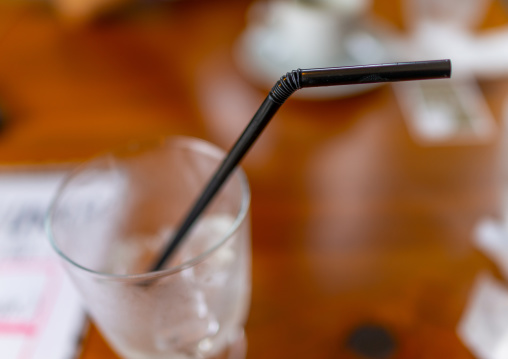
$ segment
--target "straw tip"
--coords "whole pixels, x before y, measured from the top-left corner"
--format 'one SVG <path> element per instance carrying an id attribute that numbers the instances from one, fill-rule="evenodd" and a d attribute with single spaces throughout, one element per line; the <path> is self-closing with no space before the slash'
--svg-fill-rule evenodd
<path id="1" fill-rule="evenodd" d="M 452 74 L 452 64 L 451 59 L 445 59 L 441 61 L 443 61 L 446 67 L 446 76 L 447 78 L 451 78 Z"/>
<path id="2" fill-rule="evenodd" d="M 452 63 L 450 59 L 438 59 L 440 60 L 421 61 L 417 61 L 413 63 L 415 67 L 411 66 L 414 73 L 418 73 L 421 69 L 421 75 L 425 74 L 422 78 L 431 79 L 444 79 L 451 78 L 452 74 Z"/>
<path id="3" fill-rule="evenodd" d="M 424 71 L 429 71 L 435 74 L 436 77 L 450 78 L 452 73 L 452 63 L 450 59 L 440 59 L 436 60 L 418 61 L 408 63 L 408 65 L 414 64 L 417 72 L 419 68 Z"/>
<path id="4" fill-rule="evenodd" d="M 436 64 L 438 69 L 442 74 L 444 78 L 450 78 L 452 74 L 452 63 L 450 59 L 440 59 L 442 60 L 438 60 L 430 61 L 430 63 Z"/>

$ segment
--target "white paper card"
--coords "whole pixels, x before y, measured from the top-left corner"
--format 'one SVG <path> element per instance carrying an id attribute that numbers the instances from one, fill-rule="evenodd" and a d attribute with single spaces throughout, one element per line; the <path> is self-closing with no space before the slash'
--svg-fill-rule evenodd
<path id="1" fill-rule="evenodd" d="M 63 177 L 63 173 L 5 173 L 0 173 L 0 359 L 69 359 L 75 357 L 79 348 L 79 340 L 84 329 L 85 317 L 78 295 L 66 275 L 44 232 L 44 217 L 51 200 Z"/>
<path id="2" fill-rule="evenodd" d="M 481 274 L 478 277 L 470 295 L 469 301 L 458 328 L 458 332 L 459 336 L 463 342 L 478 359 L 508 359 L 508 290 L 506 286 L 496 280 L 488 274 Z"/>
<path id="3" fill-rule="evenodd" d="M 497 126 L 482 93 L 474 80 L 460 82 L 449 80 L 425 80 L 427 81 L 406 82 L 398 83 L 393 85 L 396 95 L 409 131 L 414 141 L 422 145 L 430 146 L 437 145 L 462 145 L 483 144 L 493 140 L 496 133 Z"/>

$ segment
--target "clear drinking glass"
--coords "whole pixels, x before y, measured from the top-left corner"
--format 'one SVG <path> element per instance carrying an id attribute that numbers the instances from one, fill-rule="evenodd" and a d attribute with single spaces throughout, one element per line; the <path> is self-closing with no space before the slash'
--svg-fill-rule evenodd
<path id="1" fill-rule="evenodd" d="M 240 168 L 233 173 L 162 270 L 155 272 L 148 271 L 171 237 L 172 233 L 199 195 L 225 155 L 222 151 L 207 142 L 187 137 L 173 137 L 160 142 L 132 146 L 126 150 L 100 157 L 83 165 L 71 174 L 60 189 L 49 211 L 46 226 L 52 244 L 81 294 L 91 317 L 113 349 L 124 359 L 241 357 L 241 343 L 250 300 L 250 192 L 246 176 Z"/>

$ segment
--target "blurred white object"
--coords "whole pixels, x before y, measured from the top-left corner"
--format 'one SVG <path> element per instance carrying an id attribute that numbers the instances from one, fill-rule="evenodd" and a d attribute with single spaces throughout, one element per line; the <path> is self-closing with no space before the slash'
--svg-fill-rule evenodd
<path id="1" fill-rule="evenodd" d="M 415 30 L 408 42 L 401 44 L 406 50 L 406 58 L 421 58 L 430 59 L 451 58 L 453 65 L 453 78 L 473 76 L 478 78 L 489 79 L 508 75 L 508 28 L 491 30 L 475 35 L 463 29 L 445 24 L 427 23 L 422 23 Z"/>
<path id="2" fill-rule="evenodd" d="M 62 178 L 64 173 L 40 174 L 35 172 L 23 174 L 16 173 L 0 174 L 0 252 L 0 358 L 5 359 L 17 358 L 32 359 L 68 359 L 75 356 L 80 346 L 79 338 L 84 328 L 85 316 L 77 293 L 62 269 L 58 259 L 52 250 L 44 232 L 43 222 L 47 208 Z"/>
<path id="3" fill-rule="evenodd" d="M 433 145 L 481 144 L 493 140 L 497 125 L 476 82 L 477 79 L 497 79 L 508 74 L 508 27 L 479 32 L 476 28 L 484 19 L 490 0 L 405 0 L 406 22 L 410 30 L 408 37 L 399 39 L 398 48 L 403 60 L 409 61 L 419 59 L 427 60 L 449 58 L 452 62 L 452 80 L 443 82 L 433 88 L 425 83 L 417 84 L 395 85 L 398 99 L 404 113 L 406 122 L 415 141 L 422 144 Z"/>
<path id="4" fill-rule="evenodd" d="M 406 14 L 408 19 L 408 26 L 415 28 L 419 26 L 423 23 L 435 23 L 446 24 L 452 27 L 467 29 L 471 29 L 479 24 L 483 19 L 486 13 L 490 0 L 449 0 L 445 1 L 439 0 L 407 0 Z"/>
<path id="5" fill-rule="evenodd" d="M 278 0 L 270 2 L 258 2 L 253 5 L 249 13 L 249 21 L 246 29 L 239 39 L 235 51 L 235 61 L 242 72 L 254 83 L 266 88 L 271 88 L 277 79 L 287 72 L 299 68 L 333 67 L 388 62 L 392 55 L 386 30 L 370 19 L 366 21 L 364 16 L 370 4 L 369 0 L 336 0 L 288 1 Z M 295 93 L 296 98 L 328 98 L 358 93 L 377 86 L 371 84 L 325 88 L 308 89 Z"/>
<path id="6" fill-rule="evenodd" d="M 393 85 L 397 98 L 412 137 L 418 143 L 424 145 L 434 145 L 444 143 L 466 145 L 486 143 L 494 138 L 497 126 L 483 95 L 474 80 L 464 81 L 453 80 L 439 80 L 412 82 L 404 82 Z"/>
<path id="7" fill-rule="evenodd" d="M 433 59 L 448 58 L 453 61 L 453 78 L 474 76 L 478 78 L 495 78 L 508 75 L 508 26 L 479 32 L 474 28 L 484 19 L 490 0 L 406 0 L 405 12 L 407 25 L 411 29 L 409 37 L 400 43 L 400 49 L 406 59 Z"/>
<path id="8" fill-rule="evenodd" d="M 463 342 L 478 359 L 506 359 L 508 356 L 508 290 L 505 285 L 497 281 L 490 274 L 481 274 L 478 277 L 471 291 L 470 298 L 458 327 L 457 330 L 459 336 Z"/>

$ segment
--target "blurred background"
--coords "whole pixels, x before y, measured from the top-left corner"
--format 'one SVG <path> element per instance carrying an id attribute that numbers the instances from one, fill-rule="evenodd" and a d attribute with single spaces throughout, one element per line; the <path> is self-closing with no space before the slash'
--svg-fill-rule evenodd
<path id="1" fill-rule="evenodd" d="M 0 28 L 1 35 L 0 92 L 3 123 L 0 157 L 2 161 L 37 161 L 78 159 L 128 141 L 157 134 L 188 133 L 204 136 L 227 136 L 226 131 L 234 132 L 228 137 L 231 142 L 242 127 L 225 129 L 210 123 L 215 115 L 226 120 L 222 114 L 214 113 L 225 107 L 239 108 L 232 117 L 249 119 L 259 100 L 281 75 L 294 68 L 334 66 L 452 57 L 455 79 L 473 76 L 497 80 L 507 73 L 506 30 L 503 26 L 507 16 L 501 1 L 473 0 L 453 6 L 416 0 L 381 2 L 366 0 L 359 1 L 333 0 L 207 2 L 196 0 L 178 1 L 79 0 L 2 1 Z M 369 102 L 367 88 L 352 86 L 315 92 L 310 90 L 294 95 L 312 99 L 340 99 L 351 94 L 349 101 Z M 436 135 L 452 140 L 459 131 L 444 120 Z M 245 96 L 232 88 L 233 75 L 244 81 Z M 221 87 L 229 87 L 234 99 L 211 98 L 225 92 Z M 434 137 L 425 127 L 420 137 Z M 411 99 L 400 99 L 405 107 Z M 222 101 L 230 102 L 229 106 L 218 105 Z M 203 132 L 196 132 L 196 122 Z M 434 105 L 433 110 L 445 117 Z M 419 114 L 407 113 L 411 118 Z"/>
<path id="2" fill-rule="evenodd" d="M 2 0 L 0 8 L 0 214 L 9 212 L 18 197 L 6 194 L 38 188 L 51 194 L 55 186 L 40 186 L 49 173 L 63 173 L 89 157 L 137 141 L 176 134 L 200 137 L 229 150 L 277 79 L 292 69 L 450 58 L 454 67 L 452 80 L 301 90 L 286 102 L 242 163 L 252 187 L 253 251 L 253 286 L 252 309 L 247 326 L 248 358 L 471 358 L 500 359 L 508 357 L 508 293 L 505 280 L 508 251 L 504 195 L 504 123 L 508 115 L 508 3 L 503 0 L 172 0 Z M 0 358 L 19 358 L 27 340 L 34 359 L 46 328 L 38 322 L 29 333 L 13 329 L 20 319 L 1 304 L 18 300 L 1 294 L 13 291 L 12 273 L 32 262 L 30 255 L 13 254 L 11 233 L 0 235 Z M 85 328 L 80 358 L 116 358 L 92 325 Z M 41 229 L 43 214 L 28 216 L 24 210 L 22 220 Z M 18 344 L 7 343 L 14 330 L 20 339 Z M 27 196 L 23 205 L 28 208 L 34 197 Z"/>

